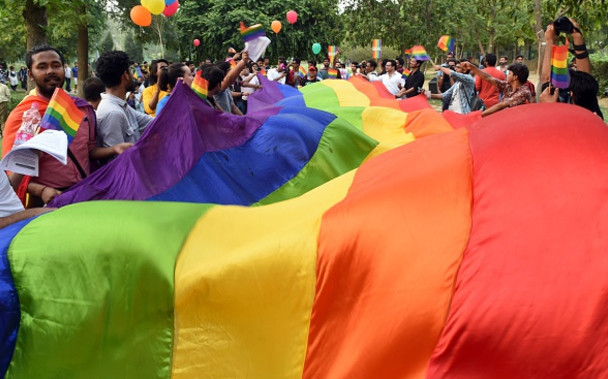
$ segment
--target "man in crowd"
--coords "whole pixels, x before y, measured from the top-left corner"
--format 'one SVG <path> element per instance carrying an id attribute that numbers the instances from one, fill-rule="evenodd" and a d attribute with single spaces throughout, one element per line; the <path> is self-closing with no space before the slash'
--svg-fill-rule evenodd
<path id="1" fill-rule="evenodd" d="M 65 86 L 65 90 L 68 92 L 71 92 L 71 85 L 72 73 L 71 69 L 67 63 L 67 61 L 64 65 Z"/>
<path id="2" fill-rule="evenodd" d="M 501 56 L 499 59 L 499 65 L 498 70 L 499 70 L 505 75 L 505 79 L 506 77 L 508 69 L 507 70 L 508 64 L 508 57 L 506 56 Z"/>
<path id="3" fill-rule="evenodd" d="M 279 56 L 278 64 L 276 68 L 272 68 L 267 71 L 267 76 L 270 81 L 275 81 L 281 84 L 285 84 L 287 77 L 287 67 L 285 62 L 285 58 Z"/>
<path id="4" fill-rule="evenodd" d="M 317 68 L 314 66 L 309 66 L 308 75 L 304 78 L 303 82 L 303 86 L 306 86 L 314 83 L 319 82 L 322 80 L 318 77 Z"/>
<path id="5" fill-rule="evenodd" d="M 367 79 L 370 81 L 374 81 L 378 78 L 378 73 L 376 72 L 377 68 L 377 63 L 374 59 L 370 59 L 370 60 L 366 62 L 364 66 L 361 67 L 363 71 L 361 75 L 362 77 Z"/>
<path id="6" fill-rule="evenodd" d="M 498 88 L 487 81 L 481 79 L 478 75 L 475 79 L 475 90 L 479 92 L 479 97 L 484 103 L 486 108 L 490 108 L 499 102 L 499 93 Z M 482 70 L 500 81 L 505 81 L 506 79 L 505 75 L 495 67 L 496 61 L 496 55 L 489 53 L 485 57 L 486 68 Z"/>
<path id="7" fill-rule="evenodd" d="M 97 61 L 96 68 L 98 77 L 103 82 L 106 92 L 101 94 L 101 99 L 97 111 L 98 122 L 97 127 L 97 144 L 102 147 L 121 146 L 119 154 L 138 141 L 141 135 L 153 118 L 149 115 L 143 114 L 128 106 L 125 100 L 126 93 L 135 89 L 129 66 L 129 58 L 127 54 L 121 51 L 110 51 L 102 54 Z"/>
<path id="8" fill-rule="evenodd" d="M 423 61 L 416 60 L 415 58 L 410 58 L 409 66 L 410 68 L 410 73 L 407 78 L 405 82 L 405 86 L 398 95 L 400 98 L 404 95 L 408 98 L 418 95 L 421 91 L 424 83 L 424 74 L 420 70 L 421 65 L 423 64 Z"/>
<path id="9" fill-rule="evenodd" d="M 479 76 L 484 80 L 497 87 L 498 91 L 502 93 L 502 100 L 498 103 L 482 112 L 482 116 L 486 116 L 494 113 L 508 107 L 512 107 L 530 102 L 531 94 L 528 88 L 525 84 L 528 78 L 529 72 L 527 67 L 521 63 L 517 63 L 511 64 L 508 68 L 508 73 L 506 81 L 502 81 L 479 69 L 470 63 L 462 63 L 464 68 L 471 71 L 475 76 Z"/>
<path id="10" fill-rule="evenodd" d="M 434 66 L 435 70 L 439 71 L 439 70 L 443 71 L 444 76 L 448 76 L 454 81 L 454 85 L 445 92 L 441 94 L 431 94 L 431 98 L 436 99 L 441 99 L 448 104 L 448 110 L 462 114 L 467 114 L 471 112 L 472 100 L 475 93 L 475 79 L 469 74 L 469 70 L 464 68 L 464 64 L 469 62 L 465 60 L 460 60 L 455 66 L 455 70 L 450 70 L 449 68 L 437 65 Z"/>
<path id="11" fill-rule="evenodd" d="M 30 180 L 27 187 L 32 206 L 41 206 L 47 203 L 62 191 L 67 189 L 86 177 L 91 171 L 90 160 L 104 159 L 117 153 L 117 147 L 100 148 L 96 146 L 95 137 L 96 118 L 94 109 L 84 100 L 72 97 L 76 105 L 85 115 L 68 149 L 69 157 L 66 166 L 47 154 L 42 154 L 39 160 L 39 176 Z M 24 112 L 36 104 L 42 117 L 56 88 L 62 88 L 65 79 L 64 58 L 59 49 L 46 45 L 34 47 L 26 55 L 26 63 L 29 79 L 35 82 L 35 92 L 27 96 L 22 101 L 10 114 L 7 121 L 2 146 L 3 157 L 12 149 L 18 129 L 21 125 Z"/>
<path id="12" fill-rule="evenodd" d="M 379 76 L 377 80 L 381 80 L 384 85 L 391 94 L 397 98 L 399 97 L 398 95 L 404 83 L 401 74 L 396 71 L 396 64 L 395 60 L 386 60 L 385 67 L 386 73 Z"/>
<path id="13" fill-rule="evenodd" d="M 293 58 L 290 67 L 289 71 L 287 75 L 286 84 L 287 84 L 293 87 L 297 87 L 297 86 L 301 85 L 301 80 L 299 70 L 300 65 L 301 61 L 299 58 Z"/>
<path id="14" fill-rule="evenodd" d="M 449 75 L 444 75 L 443 70 L 439 70 L 437 74 L 437 90 L 440 95 L 445 92 L 447 92 L 452 85 L 454 85 L 454 79 Z M 450 69 L 451 71 L 455 70 L 456 65 L 456 61 L 453 54 L 449 52 L 448 56 L 448 60 L 440 66 Z M 443 111 L 447 110 L 449 106 L 448 98 L 443 98 L 442 112 Z"/>
<path id="15" fill-rule="evenodd" d="M 78 63 L 76 62 L 75 61 L 71 70 L 72 72 L 72 80 L 74 84 L 74 90 L 77 91 L 78 87 Z"/>
<path id="16" fill-rule="evenodd" d="M 101 100 L 101 94 L 105 92 L 105 86 L 103 82 L 97 77 L 91 77 L 86 79 L 82 85 L 82 87 L 84 98 L 96 111 Z"/>
<path id="17" fill-rule="evenodd" d="M 163 69 L 168 68 L 168 61 L 164 59 L 160 59 L 152 62 L 150 69 L 149 77 L 150 85 L 143 91 L 142 96 L 145 113 L 155 118 L 156 112 L 156 107 L 159 101 L 168 94 L 168 92 L 160 90 L 157 84 L 159 74 Z"/>
<path id="18" fill-rule="evenodd" d="M 11 95 L 9 88 L 4 83 L 0 83 L 0 137 L 2 136 L 4 131 L 5 123 L 9 114 L 9 106 Z"/>

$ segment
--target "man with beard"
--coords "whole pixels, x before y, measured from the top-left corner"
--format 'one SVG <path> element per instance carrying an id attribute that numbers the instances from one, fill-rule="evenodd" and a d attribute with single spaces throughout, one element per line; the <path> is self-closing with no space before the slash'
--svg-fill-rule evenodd
<path id="1" fill-rule="evenodd" d="M 124 51 L 110 51 L 102 54 L 97 61 L 96 69 L 97 75 L 105 85 L 106 89 L 101 95 L 101 99 L 97 111 L 98 124 L 97 129 L 97 145 L 103 147 L 109 147 L 120 144 L 126 143 L 130 146 L 136 142 L 154 117 L 141 113 L 128 106 L 126 99 L 126 93 L 134 90 L 134 83 L 129 70 L 129 57 Z"/>
<path id="2" fill-rule="evenodd" d="M 417 60 L 414 58 L 410 58 L 409 66 L 410 68 L 410 73 L 407 78 L 405 82 L 405 86 L 397 95 L 397 97 L 403 97 L 404 95 L 408 98 L 418 95 L 421 91 L 424 83 L 424 74 L 419 70 L 424 61 Z"/>
<path id="3" fill-rule="evenodd" d="M 42 154 L 39 160 L 39 176 L 24 181 L 31 200 L 28 206 L 40 206 L 47 203 L 60 193 L 77 183 L 90 173 L 90 159 L 97 160 L 116 154 L 123 147 L 117 146 L 106 148 L 96 147 L 95 138 L 96 117 L 93 108 L 85 101 L 76 97 L 72 97 L 76 105 L 85 115 L 73 140 L 69 146 L 69 158 L 65 166 L 50 155 Z M 36 89 L 29 95 L 12 111 L 7 120 L 2 147 L 3 157 L 12 149 L 17 132 L 22 123 L 23 114 L 33 106 L 37 106 L 41 117 L 45 112 L 55 89 L 63 86 L 65 78 L 64 64 L 65 60 L 60 51 L 53 47 L 46 45 L 34 47 L 26 56 L 26 64 L 30 80 L 35 81 Z"/>

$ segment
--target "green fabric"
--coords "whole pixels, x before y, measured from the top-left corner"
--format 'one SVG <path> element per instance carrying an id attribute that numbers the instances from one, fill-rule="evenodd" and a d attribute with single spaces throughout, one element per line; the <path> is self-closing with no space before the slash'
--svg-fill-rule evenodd
<path id="1" fill-rule="evenodd" d="M 300 89 L 303 95 L 304 100 L 307 107 L 325 110 L 326 108 L 331 107 L 338 107 L 340 106 L 337 95 L 333 89 L 324 85 L 312 85 L 308 86 L 305 86 Z"/>
<path id="2" fill-rule="evenodd" d="M 313 189 L 332 179 L 360 166 L 363 161 L 379 142 L 371 138 L 355 127 L 344 118 L 337 118 L 326 127 L 317 149 L 309 161 L 295 177 L 254 205 L 269 204 L 296 197 Z"/>
<path id="3" fill-rule="evenodd" d="M 34 220 L 18 234 L 8 252 L 21 307 L 21 322 L 14 356 L 6 378 L 170 378 L 174 320 L 174 266 L 181 248 L 193 225 L 211 206 L 205 204 L 105 201 L 74 204 Z"/>
<path id="4" fill-rule="evenodd" d="M 362 113 L 366 107 L 327 107 L 323 109 L 323 110 L 333 114 L 340 118 L 346 119 L 348 121 L 354 126 L 361 131 L 363 131 Z"/>

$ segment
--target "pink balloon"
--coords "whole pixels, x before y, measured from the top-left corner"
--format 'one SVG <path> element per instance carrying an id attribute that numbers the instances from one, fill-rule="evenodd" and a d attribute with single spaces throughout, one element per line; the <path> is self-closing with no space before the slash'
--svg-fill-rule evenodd
<path id="1" fill-rule="evenodd" d="M 173 3 L 165 7 L 163 14 L 164 15 L 167 17 L 169 17 L 175 14 L 179 7 L 179 1 L 177 0 L 175 0 Z"/>
<path id="2" fill-rule="evenodd" d="M 200 40 L 198 39 L 194 39 L 193 42 L 194 46 L 197 47 L 200 45 Z"/>
<path id="3" fill-rule="evenodd" d="M 290 11 L 286 13 L 288 14 L 286 16 L 287 20 L 290 24 L 294 24 L 297 20 L 298 15 L 295 11 L 291 10 Z"/>

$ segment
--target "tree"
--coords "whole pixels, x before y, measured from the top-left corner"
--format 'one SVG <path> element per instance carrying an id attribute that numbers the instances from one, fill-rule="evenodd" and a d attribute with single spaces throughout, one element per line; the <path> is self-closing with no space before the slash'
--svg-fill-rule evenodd
<path id="1" fill-rule="evenodd" d="M 111 33 L 108 32 L 104 38 L 99 46 L 99 52 L 102 53 L 109 51 L 114 50 L 114 41 L 113 41 Z"/>
<path id="2" fill-rule="evenodd" d="M 142 44 L 136 42 L 134 38 L 134 34 L 130 31 L 126 34 L 125 45 L 125 51 L 128 55 L 131 60 L 135 62 L 144 62 Z"/>

